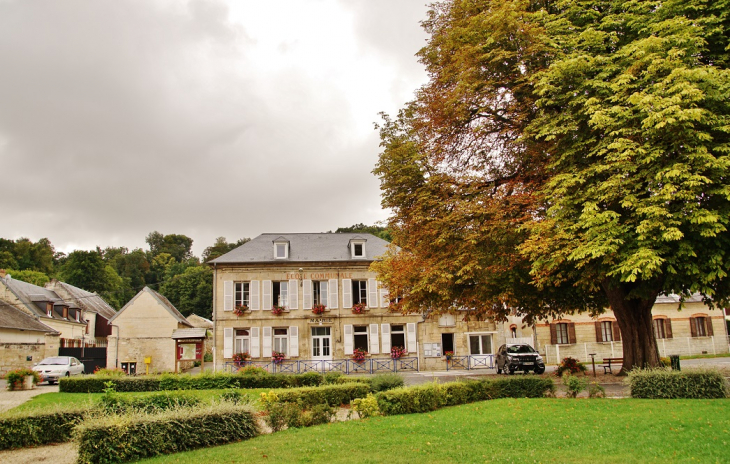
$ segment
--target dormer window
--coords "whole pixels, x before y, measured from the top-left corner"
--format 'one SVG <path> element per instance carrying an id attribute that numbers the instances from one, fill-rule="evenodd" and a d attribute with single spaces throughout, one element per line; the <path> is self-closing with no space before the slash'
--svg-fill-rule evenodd
<path id="1" fill-rule="evenodd" d="M 351 258 L 366 258 L 365 248 L 365 244 L 366 240 L 364 239 L 356 238 L 350 240 L 350 244 L 349 244 L 351 252 Z"/>
<path id="2" fill-rule="evenodd" d="M 53 308 L 53 304 L 47 301 L 46 308 L 47 317 L 52 317 Z"/>
<path id="3" fill-rule="evenodd" d="M 282 237 L 281 237 L 273 241 L 274 247 L 274 259 L 288 259 L 289 241 Z"/>
<path id="4" fill-rule="evenodd" d="M 75 316 L 76 322 L 80 322 L 80 311 L 77 310 L 75 313 Z"/>

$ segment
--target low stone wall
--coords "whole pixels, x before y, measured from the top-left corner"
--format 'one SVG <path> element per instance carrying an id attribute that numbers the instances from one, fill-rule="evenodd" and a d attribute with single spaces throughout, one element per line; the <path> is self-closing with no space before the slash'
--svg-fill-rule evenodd
<path id="1" fill-rule="evenodd" d="M 42 343 L 0 343 L 0 376 L 4 377 L 9 371 L 24 367 L 31 368 L 33 364 L 41 361 L 46 355 L 46 345 Z"/>

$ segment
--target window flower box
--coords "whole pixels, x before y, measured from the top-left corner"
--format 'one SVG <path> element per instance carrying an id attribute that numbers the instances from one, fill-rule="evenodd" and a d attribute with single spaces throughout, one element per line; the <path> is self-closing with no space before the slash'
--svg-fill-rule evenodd
<path id="1" fill-rule="evenodd" d="M 453 351 L 446 351 L 444 354 L 447 362 L 451 361 L 453 359 L 454 353 Z"/>
<path id="2" fill-rule="evenodd" d="M 282 352 L 273 351 L 272 354 L 272 362 L 275 364 L 281 364 L 285 358 L 286 354 Z"/>
<path id="3" fill-rule="evenodd" d="M 326 306 L 321 304 L 317 304 L 313 306 L 312 311 L 315 314 L 320 315 L 318 314 L 323 314 L 326 310 Z"/>
<path id="4" fill-rule="evenodd" d="M 234 363 L 239 366 L 243 365 L 251 359 L 249 352 L 241 352 L 243 353 L 238 353 L 234 354 L 232 358 Z"/>
<path id="5" fill-rule="evenodd" d="M 408 355 L 407 349 L 406 351 L 404 347 L 401 347 L 395 346 L 391 348 L 391 358 L 395 360 L 399 359 L 404 356 Z"/>
<path id="6" fill-rule="evenodd" d="M 283 306 L 278 305 L 274 305 L 271 310 L 272 314 L 278 316 L 284 313 L 285 307 Z"/>
<path id="7" fill-rule="evenodd" d="M 369 353 L 366 351 L 360 348 L 354 348 L 352 356 L 352 360 L 357 363 L 362 363 L 364 362 L 366 357 Z"/>
<path id="8" fill-rule="evenodd" d="M 236 305 L 236 306 L 233 311 L 236 316 L 240 316 L 244 315 L 248 310 L 249 312 L 249 307 L 246 305 Z"/>
<path id="9" fill-rule="evenodd" d="M 361 314 L 365 313 L 366 309 L 366 307 L 364 303 L 358 303 L 352 306 L 352 313 L 355 314 Z"/>

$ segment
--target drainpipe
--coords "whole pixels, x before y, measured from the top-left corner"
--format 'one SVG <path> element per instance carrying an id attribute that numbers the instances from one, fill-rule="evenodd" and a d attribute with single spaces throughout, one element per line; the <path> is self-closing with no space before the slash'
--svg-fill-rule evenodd
<path id="1" fill-rule="evenodd" d="M 116 369 L 119 365 L 119 358 L 118 353 L 119 355 L 120 334 L 120 328 L 118 325 L 112 324 L 109 321 L 108 324 L 109 325 L 117 328 L 117 340 L 116 345 L 115 366 Z"/>
<path id="2" fill-rule="evenodd" d="M 214 324 L 213 331 L 213 372 L 215 373 L 217 369 L 217 342 L 216 344 L 217 337 L 216 310 L 216 306 L 217 272 L 217 263 L 214 263 L 214 272 L 213 293 L 212 310 L 212 314 L 211 318 Z M 202 364 L 200 365 L 204 365 L 204 358 Z M 206 355 L 203 353 L 203 357 Z"/>

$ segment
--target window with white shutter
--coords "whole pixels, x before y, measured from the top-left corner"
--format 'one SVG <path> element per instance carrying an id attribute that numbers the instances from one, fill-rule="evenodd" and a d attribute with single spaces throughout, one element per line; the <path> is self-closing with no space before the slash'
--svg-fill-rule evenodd
<path id="1" fill-rule="evenodd" d="M 289 326 L 289 357 L 298 357 L 299 355 L 298 326 Z"/>
<path id="2" fill-rule="evenodd" d="M 250 329 L 250 354 L 252 358 L 256 358 L 260 357 L 260 346 L 259 327 L 254 327 Z"/>
<path id="3" fill-rule="evenodd" d="M 338 295 L 338 279 L 330 279 L 329 282 L 328 289 L 329 293 L 328 306 L 331 309 L 337 309 L 338 307 L 339 296 Z"/>
<path id="4" fill-rule="evenodd" d="M 417 340 L 416 327 L 416 323 L 407 323 L 407 352 L 415 354 L 417 351 Z"/>
<path id="5" fill-rule="evenodd" d="M 252 310 L 260 310 L 260 300 L 259 287 L 260 283 L 257 279 L 250 282 L 250 299 L 251 303 L 250 308 Z"/>
<path id="6" fill-rule="evenodd" d="M 302 287 L 303 291 L 303 310 L 312 310 L 312 281 L 308 279 L 303 281 Z"/>
<path id="7" fill-rule="evenodd" d="M 383 282 L 378 282 L 380 297 L 380 307 L 385 308 L 389 307 L 389 292 L 387 288 L 381 283 Z"/>
<path id="8" fill-rule="evenodd" d="M 344 355 L 352 355 L 353 353 L 354 346 L 353 329 L 353 325 L 349 324 L 343 325 L 344 339 Z"/>
<path id="9" fill-rule="evenodd" d="M 382 352 L 385 354 L 389 354 L 391 350 L 391 341 L 390 324 L 382 324 L 381 327 L 382 336 L 381 337 Z"/>
<path id="10" fill-rule="evenodd" d="M 224 328 L 224 343 L 223 352 L 224 350 L 223 357 L 226 358 L 232 358 L 233 354 L 233 343 L 234 337 L 233 332 L 233 328 Z"/>
<path id="11" fill-rule="evenodd" d="M 272 353 L 272 327 L 262 327 L 262 357 L 271 357 Z"/>
<path id="12" fill-rule="evenodd" d="M 292 309 L 294 310 L 298 309 L 298 281 L 294 279 L 290 279 L 288 287 L 289 299 L 288 309 Z"/>
<path id="13" fill-rule="evenodd" d="M 262 283 L 263 289 L 262 293 L 263 295 L 262 308 L 265 312 L 272 309 L 272 281 L 268 280 L 264 280 Z"/>
<path id="14" fill-rule="evenodd" d="M 369 324 L 370 332 L 370 347 L 369 354 L 377 354 L 380 352 L 379 347 L 378 324 Z"/>
<path id="15" fill-rule="evenodd" d="M 377 283 L 376 279 L 372 278 L 367 280 L 368 292 L 368 298 L 367 296 L 368 303 L 368 307 L 373 308 L 378 308 L 378 300 L 377 296 L 378 294 Z"/>
<path id="16" fill-rule="evenodd" d="M 342 279 L 343 304 L 343 308 L 346 309 L 352 308 L 352 296 L 351 279 Z"/>
<path id="17" fill-rule="evenodd" d="M 233 311 L 233 281 L 224 281 L 224 311 Z"/>

